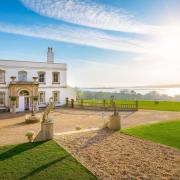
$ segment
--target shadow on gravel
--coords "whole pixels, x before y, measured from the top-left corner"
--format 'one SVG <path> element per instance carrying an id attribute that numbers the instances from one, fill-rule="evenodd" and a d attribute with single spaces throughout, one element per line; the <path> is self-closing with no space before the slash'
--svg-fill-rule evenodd
<path id="1" fill-rule="evenodd" d="M 92 145 L 93 144 L 95 144 L 101 141 L 102 141 L 116 132 L 117 131 L 109 130 L 108 128 L 104 128 L 99 130 L 98 130 L 95 135 L 96 136 L 94 136 L 86 141 L 80 148 L 81 149 L 87 148 L 88 147 Z"/>

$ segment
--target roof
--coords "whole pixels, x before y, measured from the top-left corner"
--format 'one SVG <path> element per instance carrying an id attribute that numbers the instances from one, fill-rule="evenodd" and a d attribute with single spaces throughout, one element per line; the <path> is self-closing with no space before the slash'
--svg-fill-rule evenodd
<path id="1" fill-rule="evenodd" d="M 28 61 L 11 60 L 0 60 L 0 67 L 9 68 L 24 68 L 29 69 L 27 68 L 32 69 L 32 68 L 47 69 L 58 69 L 65 70 L 67 69 L 67 65 L 64 63 L 47 63 L 46 61 L 44 62 Z"/>

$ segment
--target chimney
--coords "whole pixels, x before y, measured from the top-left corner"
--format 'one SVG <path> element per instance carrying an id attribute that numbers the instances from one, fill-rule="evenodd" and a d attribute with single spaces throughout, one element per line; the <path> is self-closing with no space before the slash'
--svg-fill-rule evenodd
<path id="1" fill-rule="evenodd" d="M 47 63 L 49 64 L 54 63 L 54 54 L 52 48 L 48 47 L 47 58 Z"/>

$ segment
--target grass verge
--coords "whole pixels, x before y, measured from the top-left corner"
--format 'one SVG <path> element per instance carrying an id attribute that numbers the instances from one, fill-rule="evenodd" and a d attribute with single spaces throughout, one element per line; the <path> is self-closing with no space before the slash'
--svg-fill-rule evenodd
<path id="1" fill-rule="evenodd" d="M 138 104 L 139 109 L 153 110 L 170 111 L 180 111 L 180 102 L 166 101 L 150 101 L 140 100 L 139 99 Z M 94 107 L 98 106 L 99 103 L 103 104 L 103 100 L 85 100 L 83 101 L 85 105 L 96 106 Z M 118 104 L 135 104 L 136 102 L 137 101 L 129 100 L 114 100 L 115 104 L 117 104 L 118 107 Z M 111 101 L 109 100 L 105 100 L 105 106 L 107 107 L 111 106 Z"/>
<path id="2" fill-rule="evenodd" d="M 136 126 L 136 127 L 124 129 L 122 130 L 121 131 L 127 134 L 143 138 L 147 140 L 152 140 L 150 141 L 156 142 L 173 147 L 180 149 L 180 120 L 176 120 L 172 121 L 155 123 L 147 125 Z"/>
<path id="3" fill-rule="evenodd" d="M 10 180 L 21 179 L 19 180 L 26 179 L 36 179 L 40 180 L 49 179 L 60 179 L 64 180 L 68 179 L 85 180 L 83 179 L 89 180 L 98 179 L 68 153 L 61 147 L 53 141 L 47 141 L 45 142 L 40 142 L 28 143 L 16 145 L 12 145 L 0 147 L 0 179 Z"/>

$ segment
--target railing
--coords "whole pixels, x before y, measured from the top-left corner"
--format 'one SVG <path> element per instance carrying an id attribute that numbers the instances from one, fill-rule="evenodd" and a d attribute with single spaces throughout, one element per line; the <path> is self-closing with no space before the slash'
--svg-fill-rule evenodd
<path id="1" fill-rule="evenodd" d="M 110 111 L 114 109 L 114 105 L 118 111 L 137 111 L 138 109 L 138 101 L 136 101 L 133 103 L 120 104 L 115 102 L 116 101 L 109 101 L 103 100 L 99 101 L 89 102 L 82 100 L 74 101 L 73 99 L 69 100 L 70 99 L 66 98 L 66 102 L 65 106 L 71 108 L 89 109 L 101 110 Z"/>

